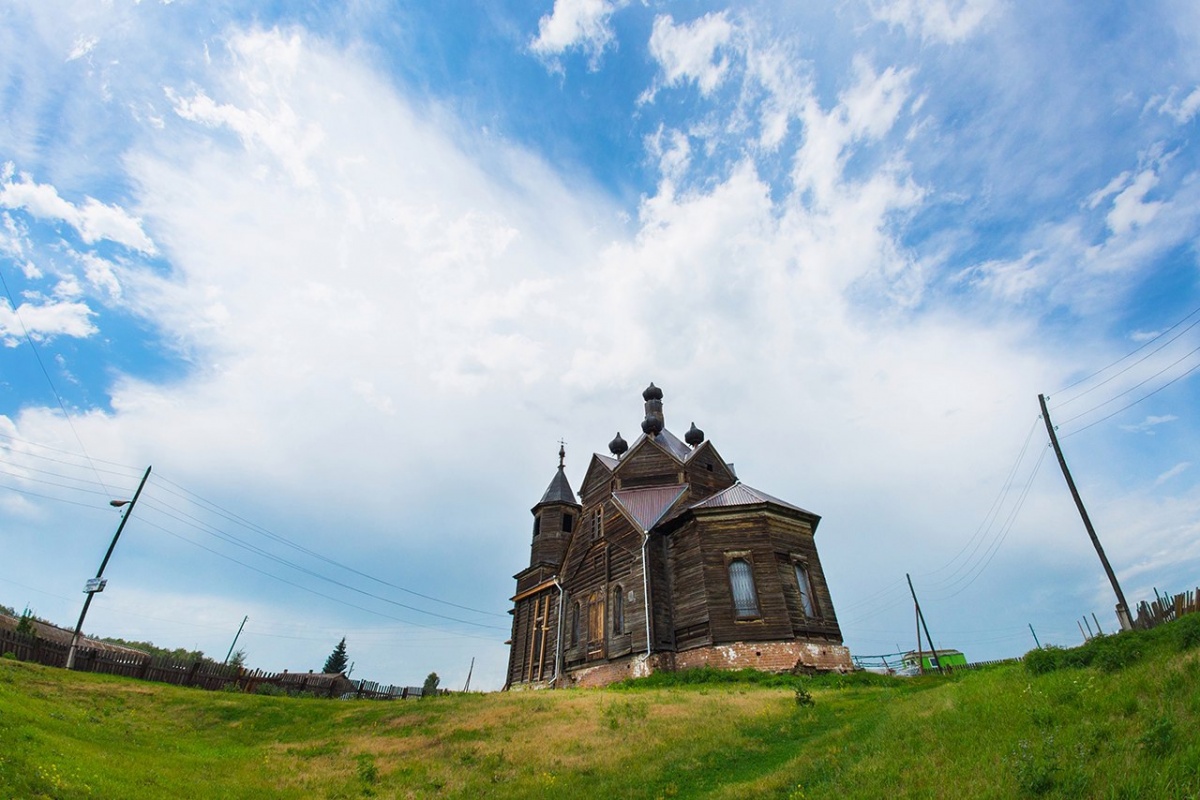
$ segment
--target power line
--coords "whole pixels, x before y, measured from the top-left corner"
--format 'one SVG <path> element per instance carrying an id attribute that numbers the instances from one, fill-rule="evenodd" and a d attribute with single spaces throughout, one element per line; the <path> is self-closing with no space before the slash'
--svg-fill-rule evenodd
<path id="1" fill-rule="evenodd" d="M 372 609 L 360 606 L 302 585 L 258 568 L 208 547 L 143 518 L 142 522 L 158 529 L 164 533 L 208 552 L 218 557 L 232 562 L 277 581 L 309 593 L 351 608 L 415 627 L 452 634 L 461 637 L 478 639 L 484 641 L 493 641 L 493 638 L 426 625 L 397 617 Z"/>
<path id="2" fill-rule="evenodd" d="M 1200 314 L 1200 307 L 1198 307 L 1170 327 L 1145 342 L 1134 350 L 1102 368 L 1058 390 L 1055 394 L 1063 393 L 1099 375 L 1141 351 L 1163 337 L 1195 315 Z M 1059 408 L 1083 396 L 1116 377 L 1160 350 L 1177 339 L 1184 333 L 1200 324 L 1200 319 L 1190 325 L 1183 331 L 1146 356 L 1100 384 L 1059 403 Z"/>
<path id="3" fill-rule="evenodd" d="M 372 599 L 411 611 L 462 624 L 496 630 L 508 630 L 500 627 L 453 617 L 422 609 L 364 590 L 302 566 L 253 545 L 242 541 L 225 531 L 191 517 L 194 523 L 166 511 L 149 497 L 144 504 L 151 510 L 190 526 L 201 532 L 253 553 L 281 565 Z"/>
<path id="4" fill-rule="evenodd" d="M 1060 437 L 1064 439 L 1074 435 L 1109 419 L 1138 404 L 1151 397 L 1199 369 L 1200 369 L 1200 362 L 1180 375 L 1167 382 L 1167 383 L 1135 401 L 1103 417 Z"/>
<path id="5" fill-rule="evenodd" d="M 0 270 L 0 280 L 13 312 L 21 326 L 24 337 L 34 355 L 39 367 L 51 390 L 85 458 L 89 460 L 86 449 L 73 423 L 71 415 L 68 411 L 42 359 L 39 351 L 21 315 L 2 270 Z M 97 477 L 103 486 L 103 480 L 97 471 Z"/>
<path id="6" fill-rule="evenodd" d="M 491 617 L 504 618 L 507 614 L 475 608 L 445 600 L 407 588 L 355 568 L 282 536 L 192 492 L 174 481 L 155 474 L 151 485 L 167 484 L 162 491 L 198 506 L 230 522 L 303 554 L 381 585 L 427 601 Z M 464 620 L 411 606 L 373 594 L 307 569 L 248 544 L 239 544 L 240 540 L 225 531 L 221 531 L 230 543 L 316 577 L 398 606 L 421 613 L 467 624 L 499 630 L 507 628 Z M 147 498 L 146 505 L 152 507 L 163 506 L 201 525 L 208 525 L 196 517 L 162 499 Z M 85 479 L 13 463 L 16 467 L 84 484 L 92 482 Z M 0 433 L 0 437 L 72 457 L 77 454 Z M 23 480 L 47 484 L 82 492 L 92 491 L 79 487 L 0 471 Z M 74 468 L 80 465 L 30 452 L 21 453 Z M 80 505 L 87 504 L 34 493 L 14 488 L 13 490 L 39 497 Z M 101 462 L 120 467 L 125 466 L 115 462 Z M 161 513 L 171 517 L 164 509 L 158 508 Z M 183 518 L 176 517 L 177 521 L 186 522 Z"/>

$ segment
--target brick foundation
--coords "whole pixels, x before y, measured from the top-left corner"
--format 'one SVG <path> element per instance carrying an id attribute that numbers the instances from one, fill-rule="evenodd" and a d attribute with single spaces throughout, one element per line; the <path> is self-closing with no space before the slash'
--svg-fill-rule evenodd
<path id="1" fill-rule="evenodd" d="M 575 669 L 569 672 L 562 684 L 581 688 L 600 687 L 629 678 L 645 677 L 653 672 L 682 670 L 707 666 L 722 669 L 749 668 L 778 673 L 796 671 L 849 672 L 854 668 L 848 648 L 837 643 L 783 642 L 737 643 L 699 647 L 676 653 L 656 653 L 647 660 L 644 654 Z"/>

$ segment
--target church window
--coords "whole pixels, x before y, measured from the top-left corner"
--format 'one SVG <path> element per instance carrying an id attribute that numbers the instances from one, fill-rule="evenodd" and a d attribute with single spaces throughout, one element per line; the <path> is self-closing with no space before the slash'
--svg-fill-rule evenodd
<path id="1" fill-rule="evenodd" d="M 612 631 L 614 635 L 621 635 L 625 633 L 624 592 L 622 587 L 618 584 L 613 591 L 612 604 Z"/>
<path id="2" fill-rule="evenodd" d="M 582 636 L 582 624 L 581 605 L 579 601 L 575 601 L 572 607 L 571 628 L 571 643 L 573 646 L 580 643 Z"/>
<path id="3" fill-rule="evenodd" d="M 806 617 L 811 618 L 816 617 L 815 606 L 808 569 L 805 563 L 796 561 L 794 567 L 797 583 L 800 593 L 801 605 Z"/>
<path id="4" fill-rule="evenodd" d="M 536 537 L 539 535 L 540 529 L 540 516 L 535 515 L 533 523 L 533 536 Z"/>
<path id="5" fill-rule="evenodd" d="M 573 529 L 574 515 L 569 513 L 564 512 L 562 516 L 562 521 L 561 530 L 566 533 L 571 533 Z"/>
<path id="6" fill-rule="evenodd" d="M 728 565 L 729 576 L 732 593 L 736 619 L 757 619 L 760 615 L 753 575 L 750 563 L 744 558 L 739 557 L 731 560 Z"/>

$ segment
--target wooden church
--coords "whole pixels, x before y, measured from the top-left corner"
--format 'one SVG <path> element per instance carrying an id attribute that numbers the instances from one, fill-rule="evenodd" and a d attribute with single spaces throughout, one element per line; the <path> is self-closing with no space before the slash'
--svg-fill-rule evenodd
<path id="1" fill-rule="evenodd" d="M 577 498 L 565 474 L 565 451 L 560 446 L 558 471 L 534 508 L 530 566 L 517 574 L 507 688 L 596 686 L 657 671 L 706 666 L 725 668 L 750 667 L 770 671 L 849 671 L 852 660 L 842 638 L 814 540 L 819 516 L 739 482 L 735 472 L 693 422 L 682 441 L 665 428 L 661 390 L 652 383 L 643 393 L 645 412 L 641 434 L 630 445 L 618 434 L 608 446 L 611 455 L 593 454 Z"/>

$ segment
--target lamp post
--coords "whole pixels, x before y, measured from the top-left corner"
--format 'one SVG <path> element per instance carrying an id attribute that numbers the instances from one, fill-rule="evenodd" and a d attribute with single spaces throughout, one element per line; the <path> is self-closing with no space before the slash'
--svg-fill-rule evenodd
<path id="1" fill-rule="evenodd" d="M 151 467 L 148 467 L 143 476 L 131 500 L 110 500 L 110 505 L 117 508 L 125 507 L 120 523 L 97 572 L 95 578 L 87 580 L 84 591 L 87 596 L 72 637 L 66 663 L 66 669 L 73 669 L 83 624 L 94 595 L 104 589 L 107 581 L 102 577 L 105 568 L 115 548 L 117 542 L 151 472 Z"/>

